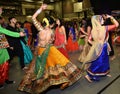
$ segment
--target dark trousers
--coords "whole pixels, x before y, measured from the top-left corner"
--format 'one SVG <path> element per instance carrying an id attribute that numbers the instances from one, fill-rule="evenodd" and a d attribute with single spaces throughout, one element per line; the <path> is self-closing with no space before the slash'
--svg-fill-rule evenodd
<path id="1" fill-rule="evenodd" d="M 20 42 L 19 43 L 15 43 L 12 45 L 13 49 L 13 50 L 9 48 L 7 49 L 10 57 L 10 60 L 12 60 L 14 56 L 18 56 L 20 60 L 21 69 L 22 68 L 26 67 L 25 66 L 24 61 L 24 54 L 22 46 Z"/>
<path id="2" fill-rule="evenodd" d="M 108 42 L 111 48 L 111 50 L 109 54 L 109 56 L 113 56 L 114 55 L 114 51 L 112 43 L 112 32 L 110 30 L 109 35 L 109 37 Z"/>

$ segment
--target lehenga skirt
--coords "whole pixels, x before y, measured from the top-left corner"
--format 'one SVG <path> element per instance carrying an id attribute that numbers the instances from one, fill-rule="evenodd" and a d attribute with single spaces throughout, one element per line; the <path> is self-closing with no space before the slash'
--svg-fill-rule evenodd
<path id="1" fill-rule="evenodd" d="M 6 79 L 7 81 L 8 79 L 8 73 L 9 67 L 9 63 L 7 61 L 2 64 L 0 64 L 0 85 L 3 85 Z"/>
<path id="2" fill-rule="evenodd" d="M 65 48 L 61 47 L 62 48 L 57 48 L 66 58 L 70 58 L 69 57 L 67 50 Z"/>
<path id="3" fill-rule="evenodd" d="M 104 43 L 104 44 L 101 55 L 96 59 L 97 60 L 92 61 L 90 66 L 87 70 L 88 75 L 89 75 L 92 80 L 96 80 L 96 81 L 100 80 L 100 77 L 106 76 L 110 71 L 109 58 L 107 50 L 107 43 Z"/>
<path id="4" fill-rule="evenodd" d="M 80 79 L 81 75 L 81 71 L 80 70 L 76 65 L 72 63 L 60 52 L 53 46 L 51 46 L 50 49 L 46 62 L 46 64 L 43 76 L 41 78 L 37 79 L 36 78 L 35 71 L 34 73 L 35 68 L 36 58 L 35 56 L 34 58 L 30 64 L 29 69 L 21 82 L 18 88 L 18 90 L 23 91 L 24 91 L 34 94 L 39 94 L 47 89 L 51 86 L 57 85 L 61 85 L 67 82 L 69 87 L 69 85 L 71 85 L 79 79 Z M 41 55 L 45 49 L 46 48 L 39 48 L 38 54 Z"/>
<path id="5" fill-rule="evenodd" d="M 67 51 L 70 52 L 74 52 L 79 50 L 79 46 L 77 41 L 75 39 L 74 42 L 70 36 L 68 39 L 68 41 L 66 47 Z"/>

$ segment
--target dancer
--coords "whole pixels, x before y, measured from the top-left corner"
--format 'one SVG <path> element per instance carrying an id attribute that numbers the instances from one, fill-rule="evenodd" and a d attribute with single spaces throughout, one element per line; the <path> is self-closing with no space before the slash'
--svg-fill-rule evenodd
<path id="1" fill-rule="evenodd" d="M 38 22 L 36 18 L 41 11 L 45 9 L 46 9 L 47 5 L 46 4 L 42 4 L 40 8 L 36 11 L 32 17 L 33 22 L 37 29 L 38 29 L 39 33 L 39 41 L 38 46 L 36 51 L 38 51 L 37 53 L 38 55 L 33 60 L 30 64 L 29 69 L 26 73 L 26 74 L 23 78 L 23 79 L 20 84 L 17 90 L 24 91 L 34 94 L 32 93 L 39 94 L 41 93 L 51 86 L 56 85 L 60 85 L 60 88 L 63 89 L 68 86 L 71 85 L 78 80 L 81 76 L 81 72 L 79 68 L 72 63 L 60 52 L 56 48 L 56 47 L 51 44 L 53 40 L 52 36 L 51 38 L 53 32 L 51 28 L 53 27 L 53 24 L 54 20 L 50 17 L 45 18 L 43 19 L 43 23 Z"/>
<path id="2" fill-rule="evenodd" d="M 74 24 L 71 22 L 72 23 L 68 25 L 70 26 L 69 29 L 69 37 L 67 43 L 66 48 L 68 52 L 75 52 L 79 50 L 79 48 L 77 40 L 76 32 L 74 26 L 73 28 Z"/>
<path id="3" fill-rule="evenodd" d="M 56 21 L 57 26 L 58 25 L 55 30 L 55 39 L 54 44 L 60 52 L 68 58 L 68 54 L 66 48 L 66 46 L 65 46 L 67 43 L 66 35 L 65 28 L 62 23 L 61 19 L 58 18 Z"/>
<path id="4" fill-rule="evenodd" d="M 82 63 L 85 61 L 83 60 L 87 58 L 86 57 L 89 52 L 91 46 L 88 42 L 88 38 L 90 35 L 92 27 L 91 25 L 91 21 L 89 20 L 87 20 L 87 24 L 84 28 L 80 28 L 80 32 L 83 32 L 85 36 L 84 41 L 85 39 L 85 44 L 81 53 L 80 54 L 79 58 L 78 59 L 79 62 Z M 85 32 L 85 30 L 86 30 L 86 31 Z"/>
<path id="5" fill-rule="evenodd" d="M 8 35 L 9 36 L 16 37 L 25 36 L 24 33 L 20 32 L 20 33 L 13 32 L 5 29 L 1 27 L 2 22 L 1 24 L 0 22 L 0 88 L 1 90 L 4 86 L 4 83 L 8 84 L 12 84 L 16 82 L 14 81 L 10 81 L 8 76 L 9 68 L 9 64 L 8 59 L 9 61 L 9 55 L 6 48 L 10 47 L 9 46 L 9 45 L 6 38 L 4 34 Z M 2 12 L 2 8 L 0 8 L 0 15 Z M 4 18 L 0 17 L 0 20 Z"/>
<path id="6" fill-rule="evenodd" d="M 110 59 L 110 60 L 114 60 L 115 58 L 113 45 L 112 34 L 113 36 L 113 31 L 110 31 L 109 34 L 108 42 L 110 46 L 111 50 L 109 53 Z M 106 14 L 102 14 L 102 16 L 104 20 L 104 24 L 102 25 L 112 25 L 113 23 L 111 19 L 106 17 L 108 16 Z"/>
<path id="7" fill-rule="evenodd" d="M 33 59 L 33 55 L 30 48 L 27 44 L 27 40 L 28 40 L 27 36 L 20 38 L 20 42 L 21 42 L 24 54 L 24 62 L 25 64 L 29 64 L 32 60 Z M 22 27 L 22 23 L 21 22 L 17 22 L 16 25 L 17 31 L 20 32 L 24 32 L 25 34 L 25 29 Z"/>
<path id="8" fill-rule="evenodd" d="M 109 61 L 108 50 L 108 32 L 115 29 L 117 26 L 118 28 L 119 23 L 111 16 L 107 15 L 107 19 L 109 17 L 113 22 L 115 24 L 111 25 L 103 26 L 102 23 L 103 25 L 104 21 L 101 15 L 96 15 L 94 16 L 93 16 L 91 20 L 92 22 L 92 27 L 91 36 L 89 37 L 89 41 L 92 45 L 92 46 L 84 62 L 83 66 L 84 68 L 85 64 L 89 64 L 90 62 L 90 65 L 88 69 L 87 70 L 87 75 L 84 77 L 90 82 L 95 81 L 99 81 L 100 79 L 100 77 L 107 76 L 111 77 L 110 76 L 112 75 L 109 75 L 110 69 Z"/>
<path id="9" fill-rule="evenodd" d="M 6 35 L 7 40 L 9 44 L 12 49 L 7 48 L 9 49 L 7 49 L 10 56 L 10 61 L 15 57 L 13 56 L 18 56 L 20 59 L 21 70 L 22 69 L 24 70 L 28 68 L 26 66 L 25 68 L 24 59 L 24 54 L 22 46 L 20 42 L 20 38 L 14 38 Z M 12 31 L 17 32 L 17 30 L 15 26 L 17 21 L 18 20 L 14 17 L 10 17 L 8 18 L 10 23 L 9 24 L 6 28 L 7 29 Z"/>
<path id="10" fill-rule="evenodd" d="M 80 52 L 84 50 L 83 49 L 85 44 L 85 36 L 87 36 L 88 35 L 86 31 L 87 31 L 87 22 L 85 18 L 82 18 L 80 25 L 80 30 L 78 34 L 78 43 Z"/>

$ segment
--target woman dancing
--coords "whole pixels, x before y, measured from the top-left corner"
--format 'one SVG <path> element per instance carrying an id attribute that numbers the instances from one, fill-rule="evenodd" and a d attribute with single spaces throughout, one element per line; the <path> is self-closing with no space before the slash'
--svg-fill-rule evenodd
<path id="1" fill-rule="evenodd" d="M 52 43 L 53 39 L 52 36 L 53 32 L 51 28 L 53 27 L 54 23 L 53 24 L 54 20 L 50 17 L 48 17 L 44 18 L 42 23 L 38 22 L 36 18 L 41 11 L 45 9 L 46 9 L 47 5 L 46 4 L 42 4 L 40 8 L 36 11 L 32 17 L 33 22 L 36 28 L 38 29 L 39 33 L 39 41 L 38 46 L 36 52 L 37 50 L 37 55 L 30 64 L 29 69 L 26 73 L 26 74 L 23 78 L 23 79 L 20 84 L 17 90 L 24 91 L 34 94 L 39 94 L 41 93 L 51 86 L 56 85 L 60 85 L 60 88 L 63 89 L 68 86 L 71 85 L 78 80 L 81 76 L 81 72 L 79 68 L 78 68 L 65 57 L 62 53 L 57 50 L 55 46 L 54 47 Z"/>
<path id="2" fill-rule="evenodd" d="M 100 80 L 100 77 L 106 76 L 110 76 L 112 75 L 108 75 L 110 71 L 109 59 L 108 52 L 108 32 L 115 29 L 117 26 L 118 28 L 119 23 L 111 16 L 107 15 L 107 17 L 108 17 L 112 20 L 114 24 L 112 25 L 103 26 L 104 21 L 101 15 L 97 15 L 93 16 L 91 20 L 92 22 L 92 27 L 91 36 L 89 37 L 89 41 L 92 45 L 92 46 L 84 62 L 83 67 L 87 64 L 91 64 L 90 65 L 87 70 L 87 75 L 84 77 L 90 82 L 94 81 L 92 80 L 96 81 Z"/>

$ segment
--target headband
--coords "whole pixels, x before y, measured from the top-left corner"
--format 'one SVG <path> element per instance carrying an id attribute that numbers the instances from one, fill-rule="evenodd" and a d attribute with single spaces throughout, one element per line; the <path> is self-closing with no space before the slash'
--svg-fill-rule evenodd
<path id="1" fill-rule="evenodd" d="M 44 26 L 49 26 L 50 25 L 48 20 L 49 19 L 45 18 L 43 19 L 43 23 L 47 24 Z"/>

